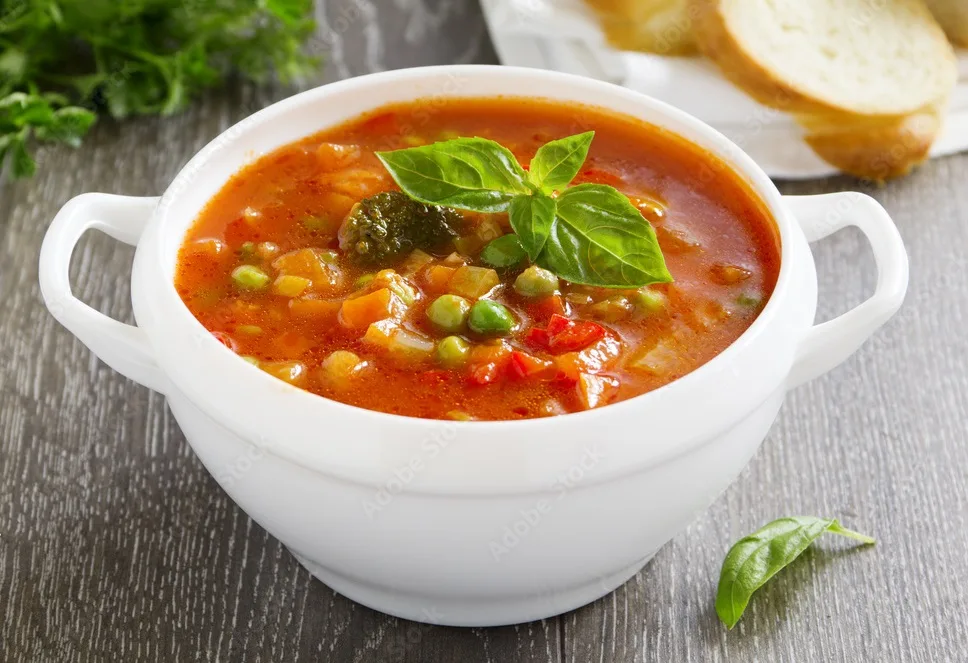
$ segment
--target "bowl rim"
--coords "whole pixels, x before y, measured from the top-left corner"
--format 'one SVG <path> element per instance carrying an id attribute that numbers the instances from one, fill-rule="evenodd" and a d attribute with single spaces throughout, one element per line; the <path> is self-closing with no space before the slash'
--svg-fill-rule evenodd
<path id="1" fill-rule="evenodd" d="M 707 152 L 742 179 L 773 219 L 779 241 L 780 266 L 774 291 L 753 323 L 731 344 L 700 367 L 657 389 L 600 408 L 552 417 L 515 420 L 452 421 L 427 419 L 377 411 L 346 404 L 280 381 L 244 361 L 215 339 L 187 308 L 170 279 L 165 280 L 165 298 L 177 300 L 179 316 L 205 338 L 206 351 L 231 355 L 241 371 L 248 370 L 261 389 L 281 389 L 300 401 L 300 407 L 327 408 L 335 416 L 369 419 L 395 429 L 446 424 L 463 444 L 461 431 L 484 431 L 499 436 L 509 432 L 539 434 L 554 427 L 595 424 L 664 398 L 671 391 L 688 389 L 731 362 L 759 338 L 779 315 L 785 295 L 794 283 L 796 257 L 795 233 L 803 233 L 783 204 L 780 192 L 762 169 L 740 147 L 713 128 L 685 112 L 646 95 L 613 84 L 559 72 L 493 65 L 445 65 L 395 70 L 370 74 L 326 84 L 281 100 L 241 120 L 208 143 L 179 172 L 161 198 L 150 225 L 159 236 L 167 232 L 166 215 L 184 189 L 197 177 L 204 177 L 204 165 L 228 145 L 265 122 L 307 105 L 323 103 L 327 98 L 389 83 L 415 81 L 440 76 L 498 76 L 517 84 L 538 78 L 568 86 L 572 95 L 601 99 L 602 103 L 584 102 L 587 106 L 620 115 L 629 115 L 612 107 L 616 96 L 647 110 L 660 121 L 652 123 Z M 265 449 L 319 470 L 309 451 L 298 452 L 278 444 L 263 444 Z M 230 427 L 228 419 L 194 402 L 198 407 L 244 438 L 244 429 Z M 746 415 L 745 411 L 717 424 L 716 431 L 732 427 Z M 152 258 L 160 265 L 168 261 L 162 257 L 162 242 L 156 241 Z M 455 98 L 484 98 L 498 96 L 471 92 L 464 94 L 443 95 Z M 675 456 L 687 451 L 695 445 L 677 445 Z M 507 97 L 526 97 L 530 95 L 508 93 Z M 239 162 L 233 173 L 250 162 Z M 150 339 L 154 342 L 150 325 L 146 326 Z M 563 103 L 559 98 L 548 101 Z M 536 94 L 534 98 L 549 99 Z"/>

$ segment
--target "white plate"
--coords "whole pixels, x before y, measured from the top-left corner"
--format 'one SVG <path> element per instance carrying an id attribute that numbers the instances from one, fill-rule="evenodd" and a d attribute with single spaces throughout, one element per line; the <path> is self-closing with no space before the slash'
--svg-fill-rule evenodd
<path id="1" fill-rule="evenodd" d="M 836 170 L 817 156 L 804 142 L 802 129 L 786 114 L 759 104 L 726 81 L 708 61 L 698 57 L 673 57 L 618 51 L 608 45 L 593 15 L 580 0 L 481 0 L 492 39 L 502 64 L 562 71 L 617 83 L 670 103 L 709 123 L 737 143 L 758 162 L 771 177 L 783 179 L 806 179 L 836 174 Z M 944 128 L 931 150 L 932 157 L 968 150 L 968 51 L 959 51 L 960 80 L 951 98 Z"/>

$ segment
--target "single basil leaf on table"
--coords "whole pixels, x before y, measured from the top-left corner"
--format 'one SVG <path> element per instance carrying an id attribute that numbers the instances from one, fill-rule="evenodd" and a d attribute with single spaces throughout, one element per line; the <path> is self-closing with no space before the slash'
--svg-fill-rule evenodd
<path id="1" fill-rule="evenodd" d="M 529 193 L 531 189 L 527 182 L 527 175 L 510 151 L 496 142 L 481 138 L 460 138 L 429 145 L 386 152 L 377 152 L 378 157 L 404 192 L 420 202 L 478 212 L 491 213 L 506 211 L 509 203 L 515 195 Z"/>
<path id="2" fill-rule="evenodd" d="M 737 623 L 746 608 L 753 593 L 794 560 L 826 531 L 855 539 L 865 544 L 873 544 L 875 539 L 842 527 L 837 520 L 802 516 L 780 518 L 738 541 L 729 551 L 723 563 L 715 604 L 717 615 L 730 629 Z"/>
<path id="3" fill-rule="evenodd" d="M 26 134 L 26 130 L 22 130 L 20 135 L 10 142 L 9 149 L 12 177 L 17 178 L 31 177 L 36 171 L 36 163 L 27 150 L 26 143 L 27 138 Z"/>
<path id="4" fill-rule="evenodd" d="M 596 286 L 629 288 L 672 281 L 652 227 L 624 194 L 609 186 L 597 184 L 582 184 L 565 190 L 556 200 L 556 219 L 548 239 L 536 261 L 539 265 L 574 283 Z"/>
<path id="5" fill-rule="evenodd" d="M 544 247 L 549 237 L 555 220 L 556 204 L 554 199 L 539 192 L 532 195 L 521 195 L 512 199 L 509 208 L 509 220 L 513 230 L 517 234 L 522 246 L 532 260 L 536 260 Z"/>
<path id="6" fill-rule="evenodd" d="M 563 188 L 572 181 L 585 161 L 594 135 L 594 130 L 550 142 L 540 147 L 529 165 L 529 178 L 532 183 L 546 193 Z"/>

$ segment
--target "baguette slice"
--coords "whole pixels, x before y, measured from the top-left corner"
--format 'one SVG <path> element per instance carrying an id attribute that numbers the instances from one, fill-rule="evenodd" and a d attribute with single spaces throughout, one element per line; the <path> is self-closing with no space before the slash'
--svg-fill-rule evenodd
<path id="1" fill-rule="evenodd" d="M 953 43 L 968 48 L 968 0 L 926 0 L 928 6 Z"/>
<path id="2" fill-rule="evenodd" d="M 689 13 L 689 0 L 586 0 L 587 4 L 595 10 L 603 30 L 610 43 L 623 50 L 640 51 L 665 55 L 689 55 L 698 52 L 692 33 L 692 19 Z"/>
<path id="3" fill-rule="evenodd" d="M 692 0 L 695 33 L 700 49 L 718 65 L 724 75 L 762 104 L 791 113 L 807 131 L 806 141 L 821 157 L 842 171 L 861 177 L 882 180 L 901 175 L 926 158 L 931 145 L 940 130 L 942 113 L 957 78 L 955 55 L 946 37 L 921 0 L 886 0 L 874 10 L 867 0 Z"/>

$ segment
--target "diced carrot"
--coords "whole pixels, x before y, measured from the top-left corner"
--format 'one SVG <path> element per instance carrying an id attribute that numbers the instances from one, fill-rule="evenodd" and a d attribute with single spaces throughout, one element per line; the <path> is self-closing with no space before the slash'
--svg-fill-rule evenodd
<path id="1" fill-rule="evenodd" d="M 581 373 L 577 383 L 577 391 L 579 399 L 584 409 L 592 409 L 606 404 L 614 398 L 618 391 L 619 381 L 615 378 L 603 375 L 597 375 Z"/>
<path id="2" fill-rule="evenodd" d="M 571 383 L 577 382 L 582 372 L 582 367 L 580 358 L 578 352 L 573 352 L 557 356 L 554 360 L 555 367 L 557 371 L 555 378 L 556 380 Z"/>
<path id="3" fill-rule="evenodd" d="M 512 351 L 510 358 L 510 366 L 513 374 L 523 379 L 554 375 L 554 363 L 520 351 Z"/>
<path id="4" fill-rule="evenodd" d="M 394 334 L 398 329 L 398 325 L 395 321 L 388 319 L 384 319 L 371 324 L 362 338 L 363 342 L 385 350 L 389 349 L 392 338 Z"/>
<path id="5" fill-rule="evenodd" d="M 301 298 L 291 299 L 288 304 L 291 314 L 296 317 L 316 320 L 333 319 L 338 315 L 342 304 L 342 300 L 328 300 L 303 297 Z"/>
<path id="6" fill-rule="evenodd" d="M 423 276 L 427 289 L 432 292 L 437 293 L 441 293 L 446 292 L 450 281 L 457 269 L 453 267 L 449 267 L 441 265 L 433 265 L 425 270 Z"/>
<path id="7" fill-rule="evenodd" d="M 377 321 L 392 317 L 402 308 L 402 302 L 386 288 L 382 288 L 366 295 L 352 299 L 345 300 L 341 306 L 339 318 L 342 325 L 346 327 L 362 329 Z"/>

